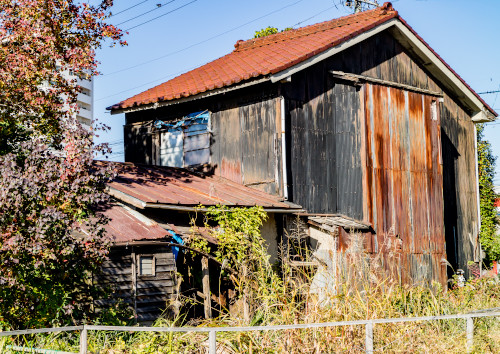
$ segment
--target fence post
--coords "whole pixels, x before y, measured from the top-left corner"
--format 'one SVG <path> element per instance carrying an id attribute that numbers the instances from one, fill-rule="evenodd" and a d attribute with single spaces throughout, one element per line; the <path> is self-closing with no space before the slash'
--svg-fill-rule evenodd
<path id="1" fill-rule="evenodd" d="M 373 322 L 369 321 L 365 326 L 365 352 L 369 354 L 372 354 L 374 349 L 373 346 Z"/>
<path id="2" fill-rule="evenodd" d="M 214 330 L 210 330 L 209 333 L 209 354 L 216 354 L 216 331 Z"/>
<path id="3" fill-rule="evenodd" d="M 83 329 L 81 330 L 80 337 L 80 354 L 87 354 L 87 337 L 88 331 L 85 324 L 84 326 L 83 324 Z"/>
<path id="4" fill-rule="evenodd" d="M 467 353 L 471 353 L 473 348 L 473 338 L 474 328 L 473 317 L 467 317 L 466 322 L 466 327 L 467 349 Z"/>

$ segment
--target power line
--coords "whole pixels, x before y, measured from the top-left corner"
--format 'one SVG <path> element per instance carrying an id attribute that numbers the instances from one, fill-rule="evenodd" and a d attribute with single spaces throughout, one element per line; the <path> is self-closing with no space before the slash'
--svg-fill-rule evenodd
<path id="1" fill-rule="evenodd" d="M 500 93 L 500 90 L 495 90 L 491 91 L 480 92 L 477 94 L 489 94 Z"/>
<path id="2" fill-rule="evenodd" d="M 332 9 L 333 8 L 338 8 L 336 4 L 334 4 L 334 5 L 320 12 L 319 12 L 312 16 L 306 19 L 299 22 L 292 26 L 292 28 L 293 28 L 316 17 L 321 14 L 327 11 Z"/>
<path id="3" fill-rule="evenodd" d="M 251 20 L 243 24 L 230 29 L 213 36 L 201 41 L 188 46 L 179 50 L 172 52 L 166 54 L 144 62 L 139 63 L 135 65 L 118 70 L 110 73 L 104 74 L 101 76 L 107 76 L 111 75 L 132 69 L 168 57 L 182 52 L 192 48 L 196 46 L 200 45 L 234 31 L 243 27 L 273 14 L 281 11 L 285 9 L 293 6 L 305 0 L 299 0 L 285 6 L 276 10 L 270 12 L 257 18 Z"/>
<path id="4" fill-rule="evenodd" d="M 157 10 L 175 1 L 176 0 L 171 0 L 163 4 L 158 4 L 160 5 L 156 7 L 151 10 L 145 12 L 129 19 L 119 23 L 116 25 L 118 26 L 143 16 L 149 13 Z"/>
<path id="5" fill-rule="evenodd" d="M 138 27 L 151 22 L 157 19 L 167 15 L 183 8 L 199 0 L 194 0 L 190 2 L 172 10 L 164 14 L 158 16 L 149 20 L 127 29 L 125 30 L 128 31 Z M 176 0 L 172 0 L 171 2 L 175 1 Z"/>
<path id="6" fill-rule="evenodd" d="M 164 80 L 171 77 L 181 74 L 188 70 L 188 71 L 195 68 L 199 66 L 199 65 L 186 69 L 173 74 L 170 74 L 166 76 L 145 83 L 116 93 L 103 97 L 94 100 L 97 101 L 95 102 L 103 100 L 107 98 L 113 97 L 122 93 L 128 92 L 147 85 L 151 84 L 155 82 Z"/>
<path id="7" fill-rule="evenodd" d="M 118 15 L 129 10 L 138 6 L 150 0 L 145 0 L 143 1 L 138 3 L 132 6 L 120 11 L 116 13 L 112 13 L 110 17 L 110 18 Z"/>

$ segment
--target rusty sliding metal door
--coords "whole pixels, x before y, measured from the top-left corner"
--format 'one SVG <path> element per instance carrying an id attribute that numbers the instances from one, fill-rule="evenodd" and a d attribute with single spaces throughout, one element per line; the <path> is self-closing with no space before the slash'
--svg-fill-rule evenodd
<path id="1" fill-rule="evenodd" d="M 365 89 L 365 126 L 366 166 L 364 180 L 368 215 L 364 216 L 372 223 L 376 233 L 373 240 L 373 252 L 390 254 L 397 250 L 396 270 L 404 283 L 429 283 L 433 280 L 446 283 L 446 271 L 441 258 L 446 258 L 444 230 L 443 203 L 443 183 L 439 110 L 436 98 L 431 96 L 379 85 L 366 84 Z"/>

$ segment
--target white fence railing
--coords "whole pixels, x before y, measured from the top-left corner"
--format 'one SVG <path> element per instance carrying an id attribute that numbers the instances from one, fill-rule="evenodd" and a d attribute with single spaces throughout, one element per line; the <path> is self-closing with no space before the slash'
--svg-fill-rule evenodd
<path id="1" fill-rule="evenodd" d="M 500 311 L 495 312 L 488 312 L 436 316 L 401 318 L 377 319 L 318 323 L 285 325 L 265 326 L 235 327 L 143 327 L 121 326 L 101 326 L 89 325 L 53 328 L 21 330 L 0 332 L 0 337 L 24 335 L 55 332 L 80 331 L 80 354 L 86 354 L 88 346 L 87 339 L 88 331 L 115 331 L 140 332 L 208 332 L 209 338 L 209 354 L 216 354 L 217 344 L 217 332 L 239 332 L 262 331 L 284 330 L 291 329 L 305 329 L 360 325 L 365 325 L 365 353 L 373 353 L 374 349 L 374 340 L 373 333 L 374 325 L 379 324 L 442 320 L 462 319 L 466 320 L 466 351 L 471 353 L 473 346 L 474 325 L 473 318 L 496 317 L 500 317 Z"/>

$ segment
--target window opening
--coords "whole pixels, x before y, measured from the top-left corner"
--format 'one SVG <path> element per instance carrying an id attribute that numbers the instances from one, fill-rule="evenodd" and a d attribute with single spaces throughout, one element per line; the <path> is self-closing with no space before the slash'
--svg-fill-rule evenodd
<path id="1" fill-rule="evenodd" d="M 155 276 L 155 257 L 153 256 L 139 256 L 139 275 L 144 276 Z"/>
<path id="2" fill-rule="evenodd" d="M 431 104 L 431 118 L 433 121 L 437 121 L 437 103 L 434 99 Z"/>
<path id="3" fill-rule="evenodd" d="M 160 138 L 160 159 L 159 164 L 163 166 L 182 167 L 194 166 L 209 163 L 210 161 L 210 112 L 205 111 L 190 114 L 175 122 L 166 122 L 159 120 L 154 121 L 154 127 L 159 130 Z"/>

